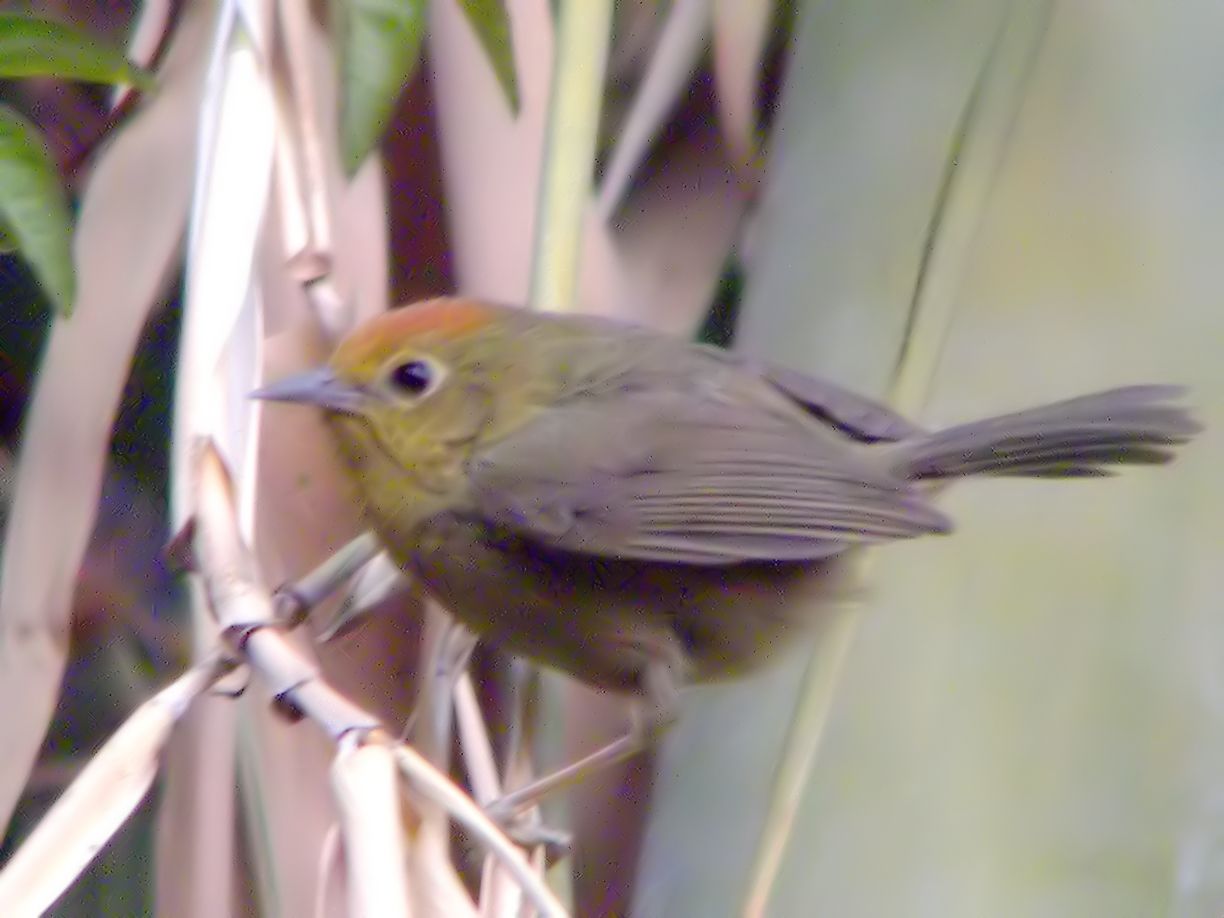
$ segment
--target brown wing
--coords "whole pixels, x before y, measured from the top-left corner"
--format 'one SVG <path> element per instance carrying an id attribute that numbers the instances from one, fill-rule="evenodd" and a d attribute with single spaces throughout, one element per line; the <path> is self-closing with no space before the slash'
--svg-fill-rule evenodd
<path id="1" fill-rule="evenodd" d="M 948 530 L 950 524 L 919 492 L 863 461 L 863 456 L 840 433 L 723 397 L 724 393 L 691 389 L 675 391 L 621 389 L 614 397 L 579 397 L 549 411 L 518 432 L 473 458 L 471 470 L 476 509 L 486 520 L 558 549 L 610 557 L 699 564 L 770 560 L 796 561 L 828 557 L 854 543 L 877 542 Z"/>

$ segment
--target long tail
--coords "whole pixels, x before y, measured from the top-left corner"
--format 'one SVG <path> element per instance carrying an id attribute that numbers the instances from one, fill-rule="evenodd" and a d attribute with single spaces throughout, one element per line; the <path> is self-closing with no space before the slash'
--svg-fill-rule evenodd
<path id="1" fill-rule="evenodd" d="M 1097 476 L 1110 474 L 1107 466 L 1126 463 L 1159 465 L 1173 458 L 1172 447 L 1187 442 L 1201 428 L 1182 407 L 1171 401 L 1184 393 L 1182 387 L 1153 385 L 1119 388 L 951 428 L 895 444 L 894 470 L 910 480 L 947 478 L 977 474 L 1052 477 Z"/>

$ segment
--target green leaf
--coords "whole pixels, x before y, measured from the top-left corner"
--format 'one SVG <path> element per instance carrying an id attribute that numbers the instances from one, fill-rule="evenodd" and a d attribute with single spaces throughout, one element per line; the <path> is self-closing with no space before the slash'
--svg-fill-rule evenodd
<path id="1" fill-rule="evenodd" d="M 16 243 L 16 249 L 30 266 L 55 307 L 64 315 L 70 312 L 75 294 L 70 238 L 71 232 L 68 208 L 55 165 L 36 127 L 10 108 L 0 105 L 0 218 Z"/>
<path id="2" fill-rule="evenodd" d="M 379 141 L 389 121 L 398 96 L 418 66 L 426 22 L 427 0 L 333 0 L 332 7 L 341 82 L 340 144 L 346 169 L 351 176 Z"/>
<path id="3" fill-rule="evenodd" d="M 152 77 L 128 62 L 121 52 L 104 45 L 86 31 L 62 23 L 8 12 L 0 14 L 0 78 L 51 76 L 89 82 L 125 84 L 146 89 L 153 85 Z"/>
<path id="4" fill-rule="evenodd" d="M 519 108 L 519 98 L 509 19 L 502 0 L 461 0 L 460 4 L 464 13 L 482 45 L 497 79 L 505 95 L 511 111 L 517 115 Z"/>
<path id="5" fill-rule="evenodd" d="M 16 240 L 13 236 L 12 232 L 4 221 L 0 219 L 0 255 L 14 253 L 17 249 L 17 244 Z"/>

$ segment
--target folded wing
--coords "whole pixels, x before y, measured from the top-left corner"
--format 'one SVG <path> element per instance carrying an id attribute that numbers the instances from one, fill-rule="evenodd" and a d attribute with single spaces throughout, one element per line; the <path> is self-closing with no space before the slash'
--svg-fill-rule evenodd
<path id="1" fill-rule="evenodd" d="M 554 548 L 608 557 L 709 565 L 754 561 L 798 561 L 825 558 L 857 543 L 871 543 L 949 530 L 948 520 L 928 504 L 921 492 L 870 463 L 842 434 L 762 407 L 692 391 L 619 391 L 615 397 L 581 397 L 549 410 L 524 428 L 474 458 L 471 470 L 477 512 L 487 521 Z"/>

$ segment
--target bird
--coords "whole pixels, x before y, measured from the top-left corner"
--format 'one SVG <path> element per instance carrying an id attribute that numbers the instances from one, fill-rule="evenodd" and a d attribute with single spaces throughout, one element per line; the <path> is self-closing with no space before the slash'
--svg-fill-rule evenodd
<path id="1" fill-rule="evenodd" d="M 833 383 L 727 351 L 606 318 L 546 313 L 471 298 L 442 297 L 388 311 L 361 324 L 339 343 L 325 366 L 265 386 L 254 397 L 319 407 L 380 540 L 395 561 L 484 642 L 569 674 L 597 688 L 646 699 L 660 712 L 672 711 L 683 685 L 740 677 L 776 659 L 814 631 L 829 607 L 855 590 L 848 559 L 867 546 L 950 533 L 954 524 L 936 505 L 937 495 L 952 481 L 970 476 L 1101 477 L 1118 464 L 1163 464 L 1201 429 L 1181 403 L 1182 387 L 1136 384 L 933 431 Z"/>

